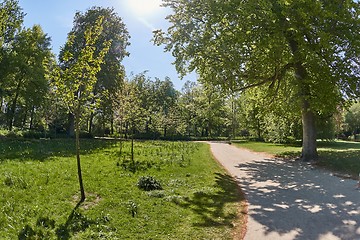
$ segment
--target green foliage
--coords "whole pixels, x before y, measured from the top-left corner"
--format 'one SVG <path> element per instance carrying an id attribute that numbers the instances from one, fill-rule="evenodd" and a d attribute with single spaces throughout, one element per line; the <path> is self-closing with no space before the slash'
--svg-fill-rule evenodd
<path id="1" fill-rule="evenodd" d="M 336 135 L 335 122 L 334 116 L 328 117 L 317 116 L 317 139 L 326 140 L 334 140 Z"/>
<path id="2" fill-rule="evenodd" d="M 94 111 L 89 119 L 89 132 L 92 132 L 95 121 L 99 121 L 98 125 L 105 125 L 105 123 L 110 123 L 113 119 L 115 95 L 119 91 L 120 91 L 123 84 L 125 73 L 124 67 L 121 64 L 122 59 L 130 54 L 126 50 L 126 48 L 129 44 L 129 39 L 130 37 L 125 25 L 120 17 L 118 16 L 113 8 L 92 7 L 84 13 L 79 12 L 75 13 L 74 26 L 70 33 L 74 39 L 73 44 L 64 46 L 64 47 L 60 52 L 60 59 L 63 59 L 67 53 L 65 52 L 72 52 L 77 59 L 80 54 L 80 51 L 83 47 L 84 42 L 83 37 L 87 29 L 95 25 L 99 18 L 103 19 L 102 22 L 102 30 L 97 38 L 94 42 L 94 45 L 98 51 L 110 42 L 109 48 L 103 57 L 101 68 L 96 74 L 96 82 L 93 88 L 93 95 L 98 103 Z M 103 131 L 106 129 L 102 129 L 99 131 Z"/>
<path id="3" fill-rule="evenodd" d="M 355 135 L 355 134 L 360 133 L 360 103 L 354 103 L 345 114 L 345 125 L 346 123 L 345 129 Z"/>
<path id="4" fill-rule="evenodd" d="M 44 105 L 49 89 L 49 82 L 46 76 L 50 63 L 53 59 L 50 47 L 50 39 L 42 30 L 40 26 L 36 25 L 31 28 L 21 30 L 17 34 L 12 42 L 12 46 L 6 57 L 8 69 L 4 77 L 6 80 L 3 86 L 4 91 L 7 93 L 4 99 L 7 106 L 6 109 L 7 117 L 6 115 L 8 129 L 12 130 L 14 124 L 23 127 L 26 123 L 23 119 L 27 120 L 26 116 L 30 114 L 30 119 L 29 128 L 33 128 L 36 122 L 40 122 L 36 118 L 37 112 Z"/>
<path id="5" fill-rule="evenodd" d="M 303 160 L 312 160 L 317 157 L 316 146 L 315 115 L 325 116 L 333 114 L 345 95 L 349 98 L 358 97 L 359 89 L 358 81 L 359 75 L 358 55 L 360 51 L 359 39 L 356 28 L 360 23 L 359 15 L 360 7 L 357 1 L 334 2 L 305 0 L 301 1 L 275 1 L 271 0 L 259 1 L 215 1 L 211 0 L 199 1 L 165 0 L 164 5 L 172 9 L 172 14 L 167 17 L 171 25 L 166 32 L 159 30 L 154 32 L 154 42 L 159 45 L 164 44 L 166 51 L 171 51 L 175 59 L 175 65 L 179 73 L 183 76 L 192 71 L 196 71 L 202 80 L 220 86 L 225 90 L 238 91 L 261 86 L 276 94 L 287 88 L 276 102 L 280 104 L 288 92 L 295 98 L 302 115 L 303 131 Z"/>
<path id="6" fill-rule="evenodd" d="M 25 15 L 22 11 L 17 0 L 5 0 L 0 3 L 0 44 L 2 49 L 5 42 L 7 44 L 13 40 L 15 35 L 20 29 L 23 22 L 23 19 Z M 1 61 L 1 56 L 0 59 Z"/>
<path id="7" fill-rule="evenodd" d="M 23 137 L 25 138 L 32 139 L 36 139 L 45 138 L 46 136 L 46 132 L 44 133 L 45 132 L 40 132 L 32 130 L 28 130 L 30 131 L 26 131 L 23 133 Z"/>
<path id="8" fill-rule="evenodd" d="M 128 207 L 130 214 L 131 212 L 132 217 L 135 217 L 137 215 L 138 211 L 138 206 L 134 201 L 130 200 L 128 203 Z"/>
<path id="9" fill-rule="evenodd" d="M 69 33 L 68 40 L 65 45 L 65 49 L 69 49 L 60 57 L 60 67 L 54 73 L 54 79 L 53 83 L 55 91 L 67 106 L 74 118 L 75 132 L 76 151 L 78 175 L 81 194 L 81 201 L 85 201 L 85 193 L 83 185 L 80 156 L 80 144 L 79 140 L 80 136 L 80 124 L 84 117 L 89 114 L 94 108 L 97 101 L 94 94 L 94 90 L 97 79 L 97 74 L 101 69 L 104 58 L 110 47 L 111 41 L 105 41 L 101 46 L 97 46 L 97 41 L 103 30 L 103 16 L 96 19 L 95 24 L 86 28 L 81 37 L 83 45 L 80 46 L 79 49 L 75 48 L 76 44 L 75 37 L 76 37 L 73 33 Z"/>
<path id="10" fill-rule="evenodd" d="M 158 180 L 151 176 L 143 176 L 141 177 L 140 177 L 137 184 L 138 188 L 144 190 L 144 191 L 161 190 L 163 189 L 160 182 Z"/>
<path id="11" fill-rule="evenodd" d="M 96 75 L 101 69 L 101 65 L 103 62 L 103 58 L 109 49 L 110 41 L 105 42 L 101 47 L 97 49 L 96 42 L 103 30 L 102 21 L 103 23 L 103 18 L 99 18 L 93 26 L 87 28 L 83 35 L 82 34 L 83 44 L 79 52 L 71 52 L 70 50 L 65 52 L 60 60 L 60 68 L 55 74 L 53 83 L 57 94 L 67 105 L 71 113 L 81 115 L 85 114 L 87 109 L 90 110 L 94 107 L 94 103 L 90 102 L 94 99 L 94 94 L 93 90 L 97 80 Z M 68 41 L 65 45 L 65 49 L 72 49 L 72 47 L 75 43 L 75 36 L 70 33 L 68 37 Z"/>

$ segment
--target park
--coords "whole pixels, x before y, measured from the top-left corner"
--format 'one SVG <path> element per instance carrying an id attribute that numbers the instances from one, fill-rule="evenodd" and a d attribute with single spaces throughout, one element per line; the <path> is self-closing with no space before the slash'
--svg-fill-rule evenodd
<path id="1" fill-rule="evenodd" d="M 147 40 L 153 46 L 171 54 L 178 77 L 185 79 L 181 88 L 173 77 L 151 77 L 149 70 L 129 73 L 127 60 L 136 49 L 131 48 L 133 31 L 115 1 L 110 1 L 114 6 L 88 6 L 75 12 L 65 42 L 54 52 L 52 37 L 45 32 L 42 24 L 26 25 L 25 3 L 20 0 L 2 0 L 0 7 L 0 239 L 285 239 L 351 240 L 360 238 L 360 81 L 360 33 L 360 6 L 358 1 L 267 0 L 263 1 L 212 1 L 154 0 L 130 5 L 144 15 L 140 19 L 151 35 Z M 160 2 L 167 11 L 167 28 L 155 29 L 144 16 L 155 12 Z M 196 81 L 186 79 L 190 73 L 196 73 Z"/>

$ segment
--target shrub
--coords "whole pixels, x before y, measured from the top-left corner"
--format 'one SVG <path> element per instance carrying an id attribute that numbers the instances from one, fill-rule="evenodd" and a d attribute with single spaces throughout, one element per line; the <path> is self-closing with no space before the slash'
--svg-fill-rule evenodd
<path id="1" fill-rule="evenodd" d="M 137 186 L 141 189 L 145 191 L 160 190 L 162 190 L 163 189 L 159 181 L 154 178 L 151 176 L 141 176 L 137 184 Z"/>
<path id="2" fill-rule="evenodd" d="M 37 131 L 36 131 L 31 130 L 27 131 L 23 133 L 23 137 L 29 139 L 38 139 L 43 138 L 47 135 L 46 133 Z"/>
<path id="3" fill-rule="evenodd" d="M 132 217 L 136 217 L 135 216 L 138 212 L 138 206 L 134 201 L 130 200 L 128 203 L 128 207 L 129 211 L 132 215 Z"/>

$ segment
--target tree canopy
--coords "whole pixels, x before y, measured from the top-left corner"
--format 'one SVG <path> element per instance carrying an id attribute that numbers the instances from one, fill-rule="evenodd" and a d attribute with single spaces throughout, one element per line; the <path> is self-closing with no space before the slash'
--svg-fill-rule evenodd
<path id="1" fill-rule="evenodd" d="M 167 17 L 171 25 L 166 32 L 160 31 L 155 31 L 154 41 L 158 44 L 165 44 L 165 49 L 172 52 L 176 59 L 174 64 L 182 75 L 194 70 L 206 81 L 221 85 L 224 89 L 234 89 L 239 91 L 258 86 L 266 87 L 267 91 L 277 93 L 279 89 L 285 86 L 291 91 L 295 91 L 297 104 L 301 106 L 303 130 L 303 160 L 317 159 L 315 120 L 317 115 L 325 113 L 331 114 L 344 97 L 354 97 L 359 95 L 359 63 L 360 37 L 358 33 L 360 7 L 358 2 L 348 0 L 344 1 L 280 0 L 231 1 L 215 0 L 192 1 L 184 0 L 165 0 L 164 5 L 172 9 L 174 13 Z"/>
<path id="2" fill-rule="evenodd" d="M 89 131 L 92 131 L 93 118 L 98 112 L 102 117 L 104 119 L 110 119 L 112 122 L 113 110 L 113 97 L 120 89 L 123 83 L 125 76 L 125 70 L 121 63 L 124 57 L 128 56 L 129 54 L 125 48 L 131 44 L 129 42 L 130 36 L 126 27 L 121 18 L 115 12 L 113 8 L 92 7 L 84 13 L 78 12 L 75 14 L 74 25 L 70 33 L 74 36 L 73 44 L 69 45 L 66 45 L 61 49 L 59 57 L 60 63 L 65 67 L 68 62 L 64 60 L 66 52 L 71 51 L 74 59 L 77 59 L 79 54 L 85 43 L 83 37 L 85 31 L 90 27 L 95 25 L 97 20 L 99 17 L 103 18 L 102 28 L 103 29 L 95 44 L 99 50 L 106 41 L 112 41 L 108 51 L 104 57 L 104 60 L 99 71 L 96 75 L 97 80 L 92 93 L 100 99 L 96 112 L 91 115 L 89 123 Z"/>

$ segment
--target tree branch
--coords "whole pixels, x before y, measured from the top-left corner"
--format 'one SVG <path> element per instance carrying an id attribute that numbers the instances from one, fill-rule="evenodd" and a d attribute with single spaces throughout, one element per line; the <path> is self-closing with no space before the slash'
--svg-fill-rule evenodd
<path id="1" fill-rule="evenodd" d="M 285 75 L 288 70 L 294 67 L 294 63 L 288 63 L 279 70 L 275 70 L 275 72 L 273 76 L 263 79 L 259 82 L 251 84 L 235 89 L 235 91 L 243 91 L 247 89 L 255 87 L 260 86 L 269 82 L 272 82 L 272 85 L 274 85 L 276 81 L 279 81 L 279 85 L 280 85 L 280 81 L 284 78 Z M 252 77 L 244 75 L 243 78 L 252 78 L 257 79 L 255 78 L 261 79 L 261 77 Z"/>

